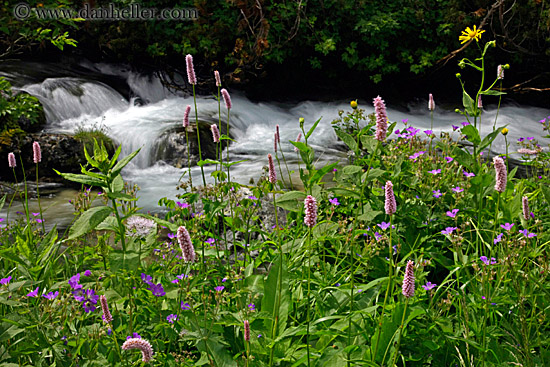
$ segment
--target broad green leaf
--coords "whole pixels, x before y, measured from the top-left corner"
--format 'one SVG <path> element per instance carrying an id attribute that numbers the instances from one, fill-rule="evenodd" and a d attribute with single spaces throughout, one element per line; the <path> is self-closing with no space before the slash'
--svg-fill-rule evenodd
<path id="1" fill-rule="evenodd" d="M 468 141 L 472 142 L 472 144 L 476 145 L 476 146 L 480 144 L 481 141 L 478 130 L 472 125 L 470 124 L 462 128 L 461 132 L 465 135 L 466 135 Z"/>
<path id="2" fill-rule="evenodd" d="M 97 224 L 96 230 L 107 230 L 117 232 L 119 228 L 118 223 L 115 217 L 113 216 L 107 216 L 98 226 Z"/>
<path id="3" fill-rule="evenodd" d="M 124 181 L 122 177 L 123 176 L 117 175 L 116 178 L 115 176 L 111 185 L 112 193 L 121 193 L 121 192 L 124 188 Z"/>
<path id="4" fill-rule="evenodd" d="M 372 210 L 370 203 L 366 203 L 363 208 L 362 214 L 358 216 L 358 219 L 364 221 L 369 222 L 373 220 L 374 220 L 374 218 L 380 214 L 382 214 L 382 211 L 378 211 Z"/>
<path id="5" fill-rule="evenodd" d="M 351 151 L 356 152 L 358 147 L 357 143 L 353 137 L 349 134 L 348 134 L 343 131 L 339 130 L 335 130 L 336 134 L 349 148 Z"/>
<path id="6" fill-rule="evenodd" d="M 309 186 L 319 183 L 328 172 L 332 171 L 334 167 L 339 163 L 336 162 L 329 165 L 324 166 L 324 167 L 317 171 L 315 173 L 310 179 L 309 184 Z"/>
<path id="7" fill-rule="evenodd" d="M 109 216 L 112 212 L 112 208 L 105 206 L 101 206 L 88 209 L 87 211 L 82 214 L 69 230 L 69 235 L 68 239 L 71 240 L 83 235 L 94 229 Z"/>
<path id="8" fill-rule="evenodd" d="M 335 196 L 342 197 L 348 197 L 358 199 L 361 197 L 360 193 L 349 189 L 341 188 L 330 188 L 326 191 L 332 192 Z"/>
<path id="9" fill-rule="evenodd" d="M 265 293 L 262 299 L 262 310 L 268 313 L 271 317 L 264 319 L 264 327 L 271 332 L 276 322 L 277 328 L 274 334 L 276 336 L 280 335 L 286 328 L 291 297 L 289 290 L 289 283 L 287 267 L 283 259 L 278 255 L 271 267 L 264 289 Z"/>
<path id="10" fill-rule="evenodd" d="M 374 138 L 373 136 L 367 135 L 362 135 L 360 138 L 361 141 L 363 146 L 370 154 L 374 154 L 379 142 L 379 141 Z"/>
<path id="11" fill-rule="evenodd" d="M 201 160 L 197 162 L 197 166 L 202 167 L 209 164 L 219 164 L 220 162 L 216 160 L 204 159 L 206 160 Z"/>
<path id="12" fill-rule="evenodd" d="M 474 106 L 474 102 L 473 100 L 464 89 L 463 92 L 463 105 L 466 111 L 470 116 L 474 116 L 475 111 Z"/>
<path id="13" fill-rule="evenodd" d="M 366 172 L 362 175 L 361 180 L 363 182 L 368 182 L 385 174 L 386 172 L 387 171 L 378 168 L 374 168 Z"/>
<path id="14" fill-rule="evenodd" d="M 107 183 L 102 180 L 85 175 L 81 174 L 64 173 L 60 173 L 60 172 L 54 169 L 55 172 L 64 178 L 71 181 L 87 185 L 94 186 L 107 187 Z"/>
<path id="15" fill-rule="evenodd" d="M 304 200 L 306 196 L 305 192 L 297 191 L 291 191 L 282 195 L 276 199 L 276 205 L 286 210 L 293 211 L 299 211 Z"/>
<path id="16" fill-rule="evenodd" d="M 360 172 L 362 172 L 363 168 L 362 166 L 352 165 L 348 165 L 343 167 L 342 172 L 347 175 L 354 175 Z"/>
<path id="17" fill-rule="evenodd" d="M 109 168 L 112 168 L 115 164 L 121 152 L 122 146 L 123 145 L 119 145 L 114 154 L 112 158 L 111 159 L 110 163 Z"/>

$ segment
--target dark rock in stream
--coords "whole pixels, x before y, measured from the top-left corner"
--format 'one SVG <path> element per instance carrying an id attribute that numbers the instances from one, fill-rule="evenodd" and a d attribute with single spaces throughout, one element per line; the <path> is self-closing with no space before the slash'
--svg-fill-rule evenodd
<path id="1" fill-rule="evenodd" d="M 182 125 L 168 130 L 161 134 L 153 149 L 155 162 L 161 160 L 168 164 L 178 168 L 188 167 L 188 160 L 186 134 Z M 202 160 L 209 159 L 216 160 L 216 145 L 213 141 L 211 129 L 211 124 L 217 123 L 217 121 L 209 122 L 203 121 L 199 121 L 199 126 L 202 156 Z M 189 141 L 190 157 L 190 162 L 191 166 L 195 166 L 199 160 L 196 123 L 190 123 L 187 132 Z M 226 134 L 226 126 L 222 123 L 220 134 Z M 224 148 L 226 143 L 222 143 Z"/>
<path id="2" fill-rule="evenodd" d="M 40 143 L 42 159 L 38 166 L 38 173 L 40 177 L 40 181 L 70 183 L 55 172 L 54 169 L 64 173 L 80 173 L 82 165 L 86 164 L 83 148 L 83 143 L 72 136 L 63 134 L 43 133 L 36 133 L 13 138 L 8 145 L 0 145 L 0 152 L 2 159 L 0 159 L 0 181 L 14 182 L 14 175 L 12 170 L 8 165 L 8 153 L 12 152 L 15 154 L 17 165 L 15 172 L 18 181 L 23 181 L 23 172 L 21 168 L 21 161 L 22 159 L 26 177 L 28 182 L 36 181 L 36 165 L 33 161 L 33 142 L 36 141 Z"/>

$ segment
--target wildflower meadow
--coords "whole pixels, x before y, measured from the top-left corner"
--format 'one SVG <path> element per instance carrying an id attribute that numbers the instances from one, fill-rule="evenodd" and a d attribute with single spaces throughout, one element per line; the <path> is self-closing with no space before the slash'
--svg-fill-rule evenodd
<path id="1" fill-rule="evenodd" d="M 346 157 L 320 167 L 316 150 L 308 143 L 320 121 L 298 120 L 301 133 L 286 152 L 281 144 L 279 126 L 273 126 L 273 151 L 265 157 L 265 172 L 258 172 L 255 184 L 243 185 L 232 180 L 232 167 L 239 164 L 231 155 L 231 98 L 215 70 L 219 118 L 211 128 L 217 159 L 202 159 L 198 137 L 200 180 L 191 180 L 191 163 L 182 169 L 181 190 L 177 198 L 158 197 L 162 215 L 144 214 L 137 205 L 138 191 L 122 177 L 123 170 L 141 151 L 121 157 L 121 146 L 111 156 L 100 142 L 84 152 L 88 163 L 80 174 L 58 173 L 65 179 L 82 186 L 75 201 L 75 219 L 66 231 L 44 228 L 43 206 L 38 214 L 29 211 L 27 186 L 0 201 L 8 215 L 0 220 L 0 366 L 308 366 L 469 366 L 550 366 L 549 206 L 550 202 L 548 150 L 533 138 L 506 142 L 506 152 L 492 152 L 494 139 L 506 137 L 507 127 L 483 116 L 482 97 L 501 98 L 505 70 L 513 71 L 513 65 L 486 65 L 485 56 L 496 43 L 482 41 L 482 30 L 466 28 L 459 40 L 479 47 L 479 59 L 463 59 L 458 64 L 479 74 L 479 80 L 466 80 L 457 73 L 458 105 L 456 123 L 437 135 L 433 128 L 437 95 L 427 96 L 433 127 L 422 132 L 414 127 L 414 117 L 399 131 L 381 96 L 373 96 L 374 114 L 368 114 L 356 100 L 331 124 L 348 152 Z M 198 130 L 200 112 L 194 102 L 182 117 L 186 131 L 195 123 Z M 530 174 L 521 178 L 511 164 L 510 155 L 519 153 Z M 186 68 L 194 99 L 197 80 L 191 55 L 186 56 Z M 41 157 L 48 154 L 35 142 L 32 150 L 38 178 Z M 18 157 L 11 152 L 7 158 L 14 174 L 22 168 Z M 288 169 L 288 160 L 297 156 L 301 162 L 295 173 Z M 21 200 L 24 210 L 19 215 L 10 210 L 14 200 Z M 215 165 L 211 183 L 207 183 L 204 166 Z M 541 116 L 541 130 L 550 127 L 550 117 Z"/>

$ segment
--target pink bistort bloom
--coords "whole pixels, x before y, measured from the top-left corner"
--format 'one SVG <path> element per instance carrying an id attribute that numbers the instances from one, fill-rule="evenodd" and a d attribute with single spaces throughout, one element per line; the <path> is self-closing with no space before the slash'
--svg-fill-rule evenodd
<path id="1" fill-rule="evenodd" d="M 385 187 L 385 211 L 387 215 L 391 215 L 395 213 L 396 211 L 396 201 L 393 189 L 393 185 L 391 181 L 387 181 Z"/>
<path id="2" fill-rule="evenodd" d="M 273 158 L 271 154 L 268 154 L 268 159 L 269 177 L 269 181 L 273 184 L 275 184 L 277 180 L 277 178 L 274 163 Z"/>
<path id="3" fill-rule="evenodd" d="M 405 271 L 402 290 L 402 294 L 406 297 L 409 298 L 414 296 L 415 288 L 414 264 L 414 263 L 411 259 L 407 263 Z"/>
<path id="4" fill-rule="evenodd" d="M 146 363 L 152 359 L 154 353 L 152 346 L 146 339 L 140 338 L 129 338 L 122 344 L 121 349 L 124 350 L 135 349 L 139 349 L 142 353 L 142 361 Z"/>
<path id="5" fill-rule="evenodd" d="M 188 80 L 189 84 L 194 85 L 198 84 L 197 83 L 196 75 L 195 74 L 192 55 L 188 54 L 187 56 L 186 54 L 186 64 L 187 68 Z"/>
<path id="6" fill-rule="evenodd" d="M 215 70 L 217 71 L 214 71 L 215 80 L 216 82 L 216 86 L 219 87 L 221 86 L 221 80 L 220 76 L 219 71 Z"/>
<path id="7" fill-rule="evenodd" d="M 34 143 L 33 141 L 33 159 L 34 163 L 38 163 L 41 162 L 41 149 L 39 143 L 35 141 Z"/>
<path id="8" fill-rule="evenodd" d="M 374 100 L 375 113 L 376 119 L 376 128 L 375 139 L 381 142 L 385 140 L 387 132 L 388 124 L 388 119 L 384 102 L 380 96 L 377 96 Z"/>
<path id="9" fill-rule="evenodd" d="M 225 103 L 226 108 L 229 110 L 232 108 L 232 104 L 230 96 L 227 90 L 222 88 L 221 93 Z"/>
<path id="10" fill-rule="evenodd" d="M 186 128 L 189 126 L 189 117 L 191 109 L 191 106 L 189 105 L 187 105 L 184 113 L 183 122 L 183 127 Z"/>
<path id="11" fill-rule="evenodd" d="M 100 298 L 100 304 L 102 309 L 103 315 L 102 317 L 104 322 L 107 323 L 111 323 L 113 320 L 113 318 L 109 310 L 107 300 L 105 295 L 101 295 Z"/>
<path id="12" fill-rule="evenodd" d="M 191 238 L 187 230 L 184 226 L 180 226 L 177 231 L 177 238 L 182 254 L 183 258 L 185 262 L 194 262 L 196 257 L 195 251 L 192 242 Z"/>
<path id="13" fill-rule="evenodd" d="M 432 94 L 429 94 L 428 108 L 430 111 L 434 111 L 435 109 L 435 104 L 434 99 Z"/>
<path id="14" fill-rule="evenodd" d="M 501 193 L 505 191 L 506 187 L 507 179 L 507 173 L 506 166 L 502 158 L 497 156 L 493 158 L 494 168 L 495 166 L 496 177 L 495 190 Z"/>
<path id="15" fill-rule="evenodd" d="M 8 159 L 9 167 L 11 168 L 15 168 L 16 166 L 16 161 L 15 156 L 13 152 L 10 152 L 8 155 Z"/>
<path id="16" fill-rule="evenodd" d="M 316 200 L 313 196 L 309 195 L 305 198 L 304 202 L 305 216 L 304 222 L 307 226 L 311 228 L 315 226 L 317 218 L 317 202 Z"/>

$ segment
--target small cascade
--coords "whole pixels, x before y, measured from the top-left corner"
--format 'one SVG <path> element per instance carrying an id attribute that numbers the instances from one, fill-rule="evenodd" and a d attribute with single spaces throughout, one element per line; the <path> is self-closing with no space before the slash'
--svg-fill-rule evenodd
<path id="1" fill-rule="evenodd" d="M 125 98 L 112 88 L 107 85 L 97 81 L 89 81 L 84 79 L 69 77 L 64 77 L 60 78 L 47 78 L 43 82 L 27 85 L 20 89 L 37 97 L 43 105 L 48 123 L 55 123 L 70 119 L 78 118 L 83 115 L 92 116 L 98 116 L 108 109 L 122 110 L 128 108 L 128 102 Z"/>

